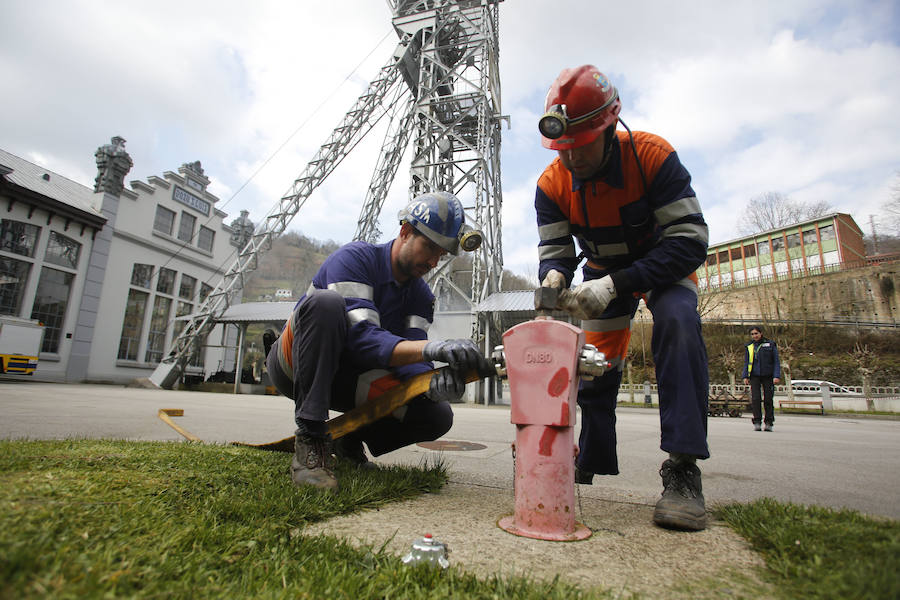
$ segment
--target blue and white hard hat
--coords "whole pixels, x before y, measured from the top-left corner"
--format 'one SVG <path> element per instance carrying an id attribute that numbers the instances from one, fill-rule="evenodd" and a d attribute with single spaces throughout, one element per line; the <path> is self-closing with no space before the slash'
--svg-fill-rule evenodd
<path id="1" fill-rule="evenodd" d="M 461 244 L 465 251 L 472 251 L 481 244 L 481 234 L 465 224 L 465 216 L 462 204 L 456 196 L 448 192 L 439 191 L 425 193 L 413 199 L 399 214 L 400 223 L 406 222 L 437 245 L 453 255 L 457 255 Z"/>

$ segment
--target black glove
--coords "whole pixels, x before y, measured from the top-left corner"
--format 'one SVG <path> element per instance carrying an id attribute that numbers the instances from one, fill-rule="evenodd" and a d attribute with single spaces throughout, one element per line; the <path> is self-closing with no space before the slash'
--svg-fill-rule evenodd
<path id="1" fill-rule="evenodd" d="M 450 402 L 461 398 L 465 390 L 466 383 L 463 374 L 449 368 L 445 368 L 437 371 L 433 376 L 431 380 L 429 390 L 427 396 L 434 402 Z"/>
<path id="2" fill-rule="evenodd" d="M 482 369 L 489 364 L 473 341 L 469 339 L 455 339 L 457 340 L 435 341 L 428 342 L 423 350 L 423 356 L 426 361 L 440 361 L 448 363 L 452 370 L 465 371 L 472 369 Z"/>

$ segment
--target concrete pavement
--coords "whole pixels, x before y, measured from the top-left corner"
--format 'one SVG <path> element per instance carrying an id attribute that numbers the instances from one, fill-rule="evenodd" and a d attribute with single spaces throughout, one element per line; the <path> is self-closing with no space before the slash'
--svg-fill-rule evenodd
<path id="1" fill-rule="evenodd" d="M 767 496 L 784 501 L 854 509 L 871 514 L 900 519 L 900 501 L 896 498 L 900 483 L 900 421 L 847 416 L 777 415 L 774 432 L 754 432 L 747 414 L 741 418 L 716 417 L 709 419 L 709 441 L 712 457 L 700 463 L 707 502 L 747 501 Z M 283 397 L 137 389 L 99 385 L 74 385 L 0 381 L 0 438 L 46 439 L 76 437 L 179 441 L 184 438 L 157 418 L 158 408 L 182 408 L 186 413 L 174 421 L 204 441 L 213 443 L 271 441 L 292 434 L 292 403 Z M 443 441 L 464 441 L 485 446 L 480 449 L 434 451 L 414 445 L 378 458 L 378 462 L 413 463 L 441 454 L 449 466 L 453 482 L 508 491 L 512 499 L 513 466 L 510 447 L 515 435 L 508 408 L 454 405 L 455 423 Z M 659 423 L 656 409 L 618 408 L 619 477 L 596 477 L 594 486 L 578 486 L 582 498 L 653 505 L 662 489 L 657 471 L 665 457 L 659 449 Z"/>

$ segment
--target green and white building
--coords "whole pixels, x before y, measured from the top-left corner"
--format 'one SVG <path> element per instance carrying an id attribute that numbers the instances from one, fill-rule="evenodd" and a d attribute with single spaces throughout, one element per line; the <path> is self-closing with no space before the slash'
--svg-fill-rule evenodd
<path id="1" fill-rule="evenodd" d="M 780 279 L 799 277 L 866 265 L 866 256 L 862 231 L 850 215 L 843 213 L 833 213 L 818 218 L 709 246 L 707 262 L 699 268 L 697 273 L 701 290 L 714 290 L 719 288 L 752 285 Z"/>
<path id="2" fill-rule="evenodd" d="M 190 314 L 218 282 L 236 250 L 233 230 L 225 222 L 226 214 L 215 207 L 219 199 L 207 190 L 209 182 L 199 162 L 183 164 L 178 170 L 124 185 L 124 177 L 132 166 L 121 138 L 113 138 L 112 143 L 97 149 L 98 174 L 94 190 L 0 149 L 0 241 L 0 315 L 38 321 L 44 326 L 38 366 L 32 377 L 47 381 L 127 382 L 150 374 L 183 324 L 177 317 Z M 234 328 L 216 326 L 201 357 L 187 372 L 197 375 L 234 368 Z"/>

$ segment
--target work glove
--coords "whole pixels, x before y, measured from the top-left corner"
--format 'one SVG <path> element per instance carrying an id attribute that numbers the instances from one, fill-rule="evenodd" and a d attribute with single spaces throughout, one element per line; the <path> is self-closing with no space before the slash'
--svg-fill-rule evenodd
<path id="1" fill-rule="evenodd" d="M 451 402 L 461 398 L 465 390 L 466 383 L 462 373 L 449 368 L 444 368 L 437 371 L 432 377 L 427 396 L 434 402 Z"/>
<path id="2" fill-rule="evenodd" d="M 577 304 L 569 312 L 577 318 L 586 320 L 599 317 L 604 311 L 608 305 L 616 296 L 616 291 L 611 277 L 607 275 L 599 279 L 587 281 L 575 287 L 572 293 Z"/>
<path id="3" fill-rule="evenodd" d="M 560 272 L 552 268 L 546 275 L 544 279 L 541 283 L 541 287 L 546 287 L 558 289 L 562 289 L 566 288 L 566 283 L 565 276 Z"/>
<path id="4" fill-rule="evenodd" d="M 423 350 L 423 356 L 426 361 L 439 361 L 447 363 L 455 371 L 466 371 L 472 369 L 477 369 L 481 372 L 488 363 L 475 343 L 469 339 L 454 339 L 456 340 L 434 341 L 428 342 Z"/>

